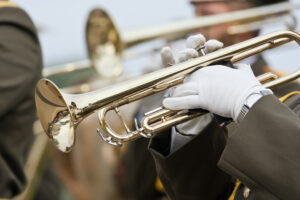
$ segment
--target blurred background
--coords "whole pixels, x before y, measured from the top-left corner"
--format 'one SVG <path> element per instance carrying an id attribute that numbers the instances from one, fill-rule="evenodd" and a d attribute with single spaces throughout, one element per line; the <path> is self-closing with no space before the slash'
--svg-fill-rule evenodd
<path id="1" fill-rule="evenodd" d="M 44 67 L 48 69 L 67 63 L 89 59 L 86 41 L 86 24 L 88 16 L 91 10 L 97 7 L 101 7 L 108 12 L 120 32 L 138 28 L 149 27 L 176 21 L 193 18 L 194 9 L 188 0 L 153 0 L 149 1 L 133 0 L 122 1 L 118 0 L 88 0 L 84 1 L 74 0 L 55 0 L 49 1 L 27 0 L 14 0 L 18 4 L 28 12 L 37 27 L 42 48 Z M 65 154 L 51 148 L 50 153 L 62 184 L 61 200 L 104 199 L 129 199 L 126 189 L 126 174 L 130 171 L 125 171 L 126 163 L 122 157 L 128 149 L 127 147 L 117 148 L 103 142 L 96 133 L 98 123 L 96 115 L 92 115 L 80 125 L 77 131 L 76 145 L 71 153 Z M 122 62 L 124 69 L 122 78 L 110 82 L 96 81 L 96 89 L 121 79 L 142 74 L 160 68 L 161 63 L 158 51 L 133 58 L 124 58 Z M 290 72 L 300 68 L 296 58 L 300 56 L 300 48 L 295 44 L 287 44 L 282 47 L 264 52 L 263 55 L 267 62 L 274 69 L 285 72 Z M 165 44 L 158 39 L 127 50 L 133 52 L 142 52 Z M 139 108 L 139 103 L 136 103 L 120 110 L 126 113 L 125 117 L 130 125 L 134 116 Z M 263 28 L 260 34 L 268 33 L 276 30 L 285 29 L 283 24 L 272 24 Z M 63 80 L 59 79 L 55 81 L 61 87 L 67 86 L 63 83 L 71 77 L 63 77 Z M 78 91 L 88 91 L 92 89 L 82 84 Z M 292 13 L 300 20 L 300 9 Z M 300 30 L 300 21 L 298 20 L 296 30 Z M 146 145 L 140 148 L 136 151 L 146 150 Z M 85 72 L 87 77 L 91 76 L 90 72 Z M 292 3 L 300 0 L 291 0 Z M 109 117 L 115 121 L 114 116 Z M 132 159 L 133 163 L 139 161 Z M 91 82 L 95 81 L 96 76 Z"/>
<path id="2" fill-rule="evenodd" d="M 131 0 L 126 1 L 110 0 L 88 0 L 84 1 L 76 0 L 53 0 L 48 2 L 33 0 L 16 0 L 30 15 L 38 27 L 40 39 L 43 51 L 44 63 L 45 67 L 83 59 L 87 58 L 87 53 L 85 41 L 85 26 L 88 14 L 94 7 L 102 7 L 111 15 L 120 31 L 129 30 L 135 28 L 147 27 L 153 25 L 164 24 L 173 21 L 185 19 L 193 17 L 193 8 L 187 0 L 176 0 L 176 4 L 171 0 L 166 0 L 162 1 L 158 0 L 147 1 Z M 296 64 L 289 64 L 286 62 L 292 60 L 288 58 L 300 55 L 300 49 L 292 48 L 287 48 L 288 51 L 277 51 L 270 53 L 266 53 L 266 59 L 275 68 L 287 70 L 292 70 L 297 68 Z M 148 65 L 149 59 L 143 59 L 139 58 L 137 62 L 124 62 L 124 73 L 139 73 L 142 67 Z M 262 29 L 264 33 L 270 32 L 282 28 L 279 24 Z M 293 12 L 299 18 L 300 14 L 300 10 Z M 297 2 L 300 0 L 291 0 L 291 2 Z"/>

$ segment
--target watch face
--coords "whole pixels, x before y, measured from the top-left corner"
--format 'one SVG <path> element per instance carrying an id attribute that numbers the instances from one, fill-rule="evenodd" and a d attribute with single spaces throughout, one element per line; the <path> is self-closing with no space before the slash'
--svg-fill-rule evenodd
<path id="1" fill-rule="evenodd" d="M 109 15 L 102 9 L 96 8 L 91 11 L 88 18 L 86 26 L 86 39 L 89 57 L 93 66 L 97 73 L 104 77 L 109 78 L 115 77 L 120 75 L 122 71 L 121 57 L 122 45 L 120 37 L 118 31 Z"/>

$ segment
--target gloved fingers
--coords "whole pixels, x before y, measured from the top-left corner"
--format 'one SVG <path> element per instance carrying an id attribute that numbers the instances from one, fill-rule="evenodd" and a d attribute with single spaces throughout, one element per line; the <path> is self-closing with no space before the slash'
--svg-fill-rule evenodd
<path id="1" fill-rule="evenodd" d="M 188 60 L 192 58 L 195 58 L 199 56 L 198 52 L 194 49 L 190 48 L 187 48 L 179 52 L 179 62 L 183 62 Z"/>
<path id="2" fill-rule="evenodd" d="M 176 87 L 173 92 L 172 95 L 172 97 L 179 97 L 183 96 L 196 95 L 198 94 L 197 89 L 197 87 L 195 83 L 191 82 L 187 82 L 187 83 L 182 84 Z"/>
<path id="3" fill-rule="evenodd" d="M 161 56 L 161 58 L 163 66 L 171 66 L 175 64 L 175 60 L 172 52 L 170 47 L 163 47 L 160 52 Z"/>
<path id="4" fill-rule="evenodd" d="M 252 68 L 251 68 L 250 64 L 240 63 L 236 63 L 238 64 L 234 64 L 234 66 L 236 69 L 245 71 L 249 73 L 253 74 Z"/>
<path id="5" fill-rule="evenodd" d="M 205 44 L 204 52 L 206 53 L 210 53 L 222 48 L 224 45 L 223 43 L 217 40 L 208 40 Z"/>
<path id="6" fill-rule="evenodd" d="M 164 99 L 163 102 L 163 106 L 169 109 L 176 110 L 190 109 L 199 108 L 199 96 L 197 95 L 191 95 L 187 96 L 177 97 L 172 97 Z"/>
<path id="7" fill-rule="evenodd" d="M 206 38 L 201 34 L 196 34 L 198 35 L 193 35 L 187 38 L 186 43 L 187 43 L 187 47 L 190 48 L 196 49 L 198 52 L 199 48 L 199 47 L 204 46 L 205 42 L 206 42 Z"/>

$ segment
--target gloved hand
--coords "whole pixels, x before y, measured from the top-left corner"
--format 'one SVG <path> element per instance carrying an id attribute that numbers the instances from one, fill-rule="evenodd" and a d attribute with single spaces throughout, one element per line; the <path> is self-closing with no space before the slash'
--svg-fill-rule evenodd
<path id="1" fill-rule="evenodd" d="M 200 49 L 202 48 L 205 54 L 212 52 L 219 49 L 223 47 L 223 43 L 216 40 L 210 40 L 206 42 L 206 40 L 204 36 L 200 34 L 191 36 L 186 40 L 186 44 L 187 48 L 179 52 L 178 58 L 176 63 L 176 61 L 170 48 L 166 47 L 162 48 L 161 53 L 162 62 L 164 66 L 171 66 L 175 64 L 186 61 L 190 59 L 195 58 L 204 53 Z M 197 118 L 178 125 L 176 127 L 178 132 L 188 135 L 195 135 L 202 131 L 207 125 L 211 121 L 211 117 L 209 113 L 208 114 L 201 116 Z M 174 92 L 175 86 L 166 92 L 166 96 L 172 96 L 173 90 Z M 186 95 L 190 95 L 187 92 Z"/>
<path id="2" fill-rule="evenodd" d="M 224 117 L 232 118 L 236 121 L 247 97 L 252 94 L 266 90 L 255 77 L 251 69 L 250 65 L 243 64 L 235 65 L 236 69 L 229 68 L 222 65 L 209 66 L 198 70 L 189 76 L 182 85 L 178 86 L 174 91 L 172 97 L 164 99 L 163 104 L 166 108 L 177 110 L 201 108 Z"/>
<path id="3" fill-rule="evenodd" d="M 179 52 L 179 56 L 177 60 L 174 57 L 170 47 L 166 47 L 162 48 L 161 52 L 161 57 L 163 65 L 167 67 L 170 66 L 174 65 L 174 64 L 186 61 L 190 59 L 195 58 L 200 56 L 204 53 L 205 54 L 215 51 L 223 47 L 223 43 L 220 42 L 216 40 L 208 40 L 206 43 L 206 40 L 204 36 L 200 34 L 195 35 L 191 36 L 186 40 L 186 44 L 187 48 Z M 203 53 L 202 53 L 201 54 L 201 49 L 203 49 Z"/>

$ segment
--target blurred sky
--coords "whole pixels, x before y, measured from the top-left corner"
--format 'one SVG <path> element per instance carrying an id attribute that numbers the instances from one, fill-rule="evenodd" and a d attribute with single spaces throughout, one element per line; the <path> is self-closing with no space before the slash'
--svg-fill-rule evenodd
<path id="1" fill-rule="evenodd" d="M 83 59 L 87 57 L 85 42 L 85 24 L 87 16 L 91 9 L 95 7 L 101 7 L 108 11 L 113 18 L 120 31 L 132 28 L 143 27 L 158 24 L 162 24 L 179 19 L 185 19 L 193 16 L 193 9 L 187 0 L 153 0 L 149 1 L 141 0 L 128 0 L 124 1 L 118 0 L 54 0 L 50 1 L 28 0 L 13 0 L 26 10 L 33 19 L 40 31 L 40 39 L 43 50 L 44 66 L 49 66 L 66 62 Z M 296 60 L 292 58 L 299 58 L 300 54 L 300 48 L 297 49 L 294 44 L 293 48 L 282 48 L 283 50 L 277 50 L 270 52 L 264 54 L 269 63 L 276 68 L 281 68 L 284 64 L 284 68 L 288 67 L 289 71 L 299 67 L 296 62 L 290 64 L 286 61 Z M 268 32 L 281 28 L 277 26 L 265 29 L 263 32 Z M 300 20 L 300 9 L 295 13 Z M 294 0 L 291 2 L 299 2 L 300 0 Z"/>

